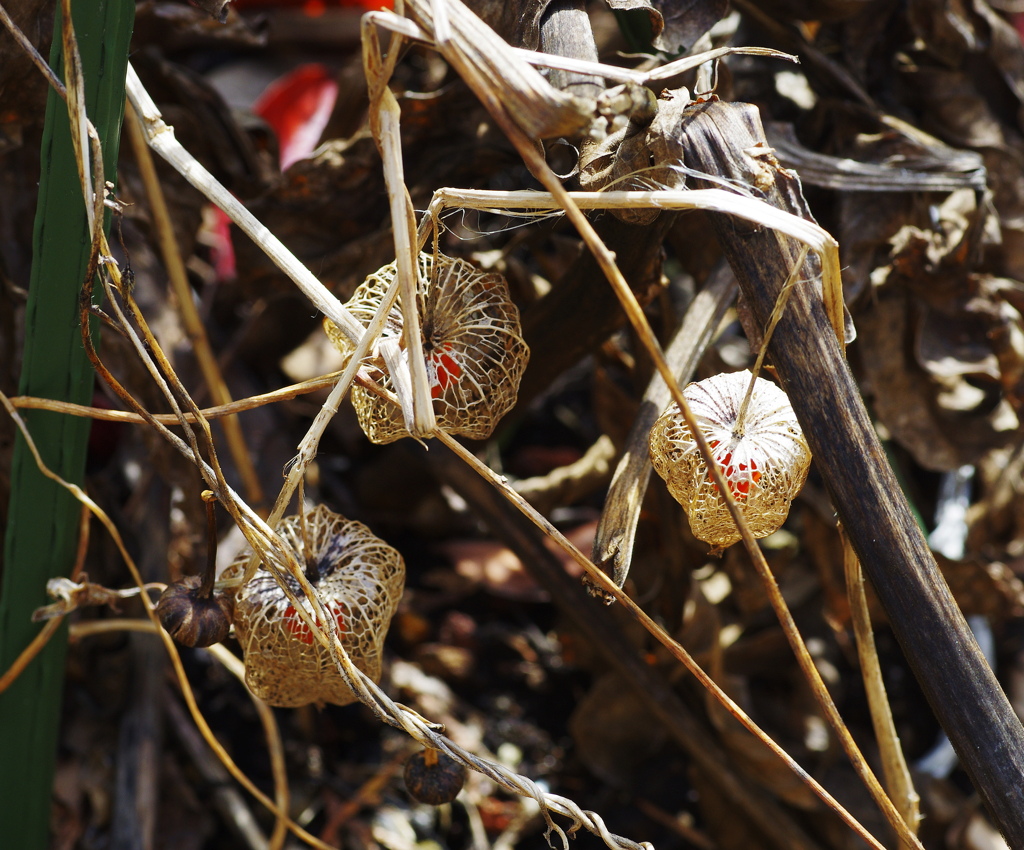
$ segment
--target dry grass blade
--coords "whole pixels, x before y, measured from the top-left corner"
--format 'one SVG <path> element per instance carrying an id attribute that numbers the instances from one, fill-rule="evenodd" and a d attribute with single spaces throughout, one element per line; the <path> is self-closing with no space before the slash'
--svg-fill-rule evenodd
<path id="1" fill-rule="evenodd" d="M 435 191 L 429 214 L 440 215 L 445 208 L 463 208 L 503 212 L 514 211 L 537 214 L 564 209 L 566 203 L 573 204 L 579 210 L 652 208 L 666 210 L 700 210 L 724 213 L 789 236 L 806 246 L 815 254 L 821 265 L 822 288 L 828 297 L 826 309 L 838 339 L 844 340 L 844 320 L 841 296 L 841 274 L 837 241 L 818 225 L 752 197 L 745 196 L 721 189 L 582 192 L 568 192 L 560 188 L 555 192 L 516 191 L 506 192 L 445 188 Z"/>
<path id="2" fill-rule="evenodd" d="M 446 0 L 442 5 L 426 0 L 406 0 L 410 17 L 435 39 L 439 50 L 465 79 L 470 72 L 492 91 L 501 91 L 503 100 L 510 112 L 516 116 L 528 137 L 540 139 L 574 135 L 587 127 L 594 118 L 594 104 L 586 100 L 554 89 L 538 72 L 516 54 L 509 45 L 458 0 Z M 446 31 L 435 32 L 435 19 L 443 20 L 438 8 L 442 8 L 447 20 Z"/>
<path id="3" fill-rule="evenodd" d="M 881 753 L 883 775 L 889 792 L 909 829 L 916 834 L 921 820 L 920 804 L 895 726 L 883 678 L 872 629 L 863 575 L 858 559 L 844 533 L 842 540 L 847 589 L 859 657 L 873 725 Z"/>

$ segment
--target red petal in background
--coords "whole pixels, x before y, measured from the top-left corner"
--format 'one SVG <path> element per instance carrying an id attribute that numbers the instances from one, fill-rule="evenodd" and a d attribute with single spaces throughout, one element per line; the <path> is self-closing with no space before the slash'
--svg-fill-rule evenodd
<path id="1" fill-rule="evenodd" d="M 253 111 L 267 121 L 278 137 L 280 166 L 283 171 L 296 161 L 309 155 L 315 148 L 329 119 L 337 98 L 338 86 L 333 74 L 321 64 L 305 64 L 279 78 L 268 87 L 253 106 Z M 208 226 L 211 245 L 211 258 L 219 280 L 229 280 L 235 276 L 235 260 L 228 217 L 220 210 L 215 208 Z"/>
<path id="2" fill-rule="evenodd" d="M 280 78 L 270 85 L 253 106 L 253 111 L 264 119 L 276 132 L 279 142 L 281 170 L 285 170 L 295 161 L 309 155 L 314 150 L 329 119 L 338 94 L 338 86 L 333 74 L 321 64 L 306 64 L 299 67 Z"/>

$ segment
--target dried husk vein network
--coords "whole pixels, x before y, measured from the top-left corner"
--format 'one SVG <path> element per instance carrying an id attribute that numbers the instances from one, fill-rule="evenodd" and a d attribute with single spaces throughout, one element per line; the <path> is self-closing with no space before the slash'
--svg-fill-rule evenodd
<path id="1" fill-rule="evenodd" d="M 530 353 L 521 336 L 518 308 L 511 301 L 505 279 L 496 272 L 483 272 L 464 260 L 422 252 L 417 259 L 421 284 L 417 295 L 424 355 L 438 427 L 450 434 L 482 439 L 490 436 L 501 417 L 515 404 L 520 381 Z M 352 391 L 352 401 L 363 431 L 374 443 L 388 443 L 408 435 L 400 409 L 357 386 Z M 358 288 L 346 306 L 359 321 L 368 326 L 398 270 L 393 262 L 368 277 Z M 389 313 L 381 337 L 402 340 L 404 322 L 399 298 Z M 335 345 L 348 356 L 355 347 L 335 324 L 327 320 L 324 328 Z M 395 384 L 383 367 L 374 376 L 383 387 L 394 392 Z"/>
<path id="2" fill-rule="evenodd" d="M 688 386 L 683 393 L 735 500 L 755 538 L 765 537 L 780 528 L 788 515 L 791 502 L 802 488 L 810 464 L 810 451 L 785 392 L 767 380 L 758 378 L 741 424 L 738 417 L 753 375 L 747 370 L 715 376 Z M 653 467 L 665 481 L 671 494 L 684 507 L 694 536 L 721 549 L 739 540 L 740 534 L 677 405 L 673 404 L 656 422 L 650 434 L 650 450 Z"/>
<path id="3" fill-rule="evenodd" d="M 283 519 L 276 530 L 286 545 L 292 549 L 329 615 L 335 620 L 340 641 L 355 666 L 375 682 L 380 679 L 383 642 L 404 588 L 405 566 L 400 554 L 365 527 L 319 505 L 302 520 L 297 515 Z M 289 707 L 315 703 L 349 704 L 358 698 L 346 684 L 329 651 L 316 640 L 271 571 L 262 563 L 252 579 L 234 590 L 234 628 L 244 654 L 246 684 L 258 696 L 271 705 Z M 285 573 L 283 579 L 314 622 L 319 618 L 303 595 L 295 578 Z M 251 553 L 245 550 L 225 571 L 223 579 L 242 577 Z"/>

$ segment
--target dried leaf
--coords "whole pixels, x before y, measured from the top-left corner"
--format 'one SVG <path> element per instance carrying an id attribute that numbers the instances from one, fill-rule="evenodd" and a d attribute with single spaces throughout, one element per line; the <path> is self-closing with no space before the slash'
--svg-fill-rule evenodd
<path id="1" fill-rule="evenodd" d="M 641 699 L 616 674 L 612 673 L 599 678 L 577 705 L 569 722 L 569 730 L 576 748 L 576 753 L 589 770 L 613 787 L 628 787 L 634 783 L 646 763 L 664 746 L 666 739 L 665 727 L 654 718 Z"/>

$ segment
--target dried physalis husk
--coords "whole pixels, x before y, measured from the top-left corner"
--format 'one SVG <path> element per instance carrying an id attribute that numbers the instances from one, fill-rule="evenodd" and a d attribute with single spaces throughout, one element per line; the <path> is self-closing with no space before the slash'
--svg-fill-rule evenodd
<path id="1" fill-rule="evenodd" d="M 737 428 L 739 411 L 753 376 L 746 371 L 718 375 L 685 387 L 685 397 L 738 506 L 755 538 L 765 537 L 781 527 L 806 478 L 811 455 L 786 393 L 770 382 L 758 377 L 741 428 Z M 721 549 L 739 540 L 740 535 L 678 406 L 673 404 L 651 429 L 650 452 L 654 468 L 665 481 L 671 494 L 685 508 L 694 537 Z"/>
<path id="2" fill-rule="evenodd" d="M 354 664 L 374 682 L 380 678 L 383 641 L 403 590 L 405 569 L 401 555 L 362 525 L 320 506 L 305 515 L 304 527 L 298 516 L 284 518 L 275 530 L 295 554 L 328 613 L 335 620 L 340 641 Z M 345 705 L 358 699 L 342 678 L 328 650 L 319 643 L 271 573 L 262 564 L 253 579 L 234 590 L 235 632 L 244 652 L 245 680 L 252 692 L 271 705 L 284 707 L 328 703 Z M 284 580 L 313 620 L 318 619 L 295 578 L 286 575 Z M 243 551 L 226 570 L 221 578 L 241 577 L 251 553 Z"/>
<path id="3" fill-rule="evenodd" d="M 436 264 L 433 255 L 420 252 L 418 262 L 421 286 L 418 296 L 423 351 L 438 428 L 448 433 L 482 440 L 490 435 L 503 415 L 514 406 L 529 352 L 521 336 L 518 308 L 511 301 L 505 279 L 497 272 L 484 272 L 462 260 L 439 255 Z M 359 387 L 352 388 L 352 399 L 361 427 L 371 442 L 384 444 L 408 435 L 400 409 Z M 357 289 L 346 306 L 359 321 L 368 325 L 397 273 L 394 262 L 370 275 Z M 395 302 L 387 319 L 381 338 L 401 339 L 404 324 L 399 301 Z M 347 356 L 354 347 L 331 320 L 325 320 L 325 329 L 332 342 Z M 378 370 L 374 377 L 385 389 L 395 390 L 387 372 Z"/>

